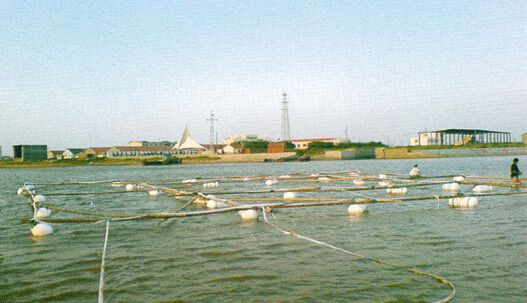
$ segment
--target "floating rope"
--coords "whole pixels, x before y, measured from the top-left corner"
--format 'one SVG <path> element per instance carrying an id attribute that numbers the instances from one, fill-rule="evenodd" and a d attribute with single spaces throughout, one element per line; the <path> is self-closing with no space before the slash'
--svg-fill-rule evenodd
<path id="1" fill-rule="evenodd" d="M 262 212 L 265 222 L 271 226 L 278 230 L 282 233 L 286 235 L 293 236 L 316 244 L 322 246 L 326 247 L 357 257 L 370 260 L 380 264 L 386 265 L 394 268 L 401 269 L 411 272 L 418 275 L 425 276 L 432 278 L 436 281 L 450 288 L 450 292 L 448 296 L 442 299 L 436 301 L 432 301 L 432 303 L 446 303 L 451 301 L 454 297 L 456 293 L 456 288 L 451 282 L 446 279 L 434 274 L 421 271 L 414 268 L 398 265 L 391 263 L 378 259 L 371 257 L 367 257 L 363 255 L 349 251 L 339 247 L 305 236 L 299 234 L 295 232 L 285 230 L 270 222 L 266 214 L 266 209 L 262 207 Z"/>
<path id="2" fill-rule="evenodd" d="M 98 300 L 99 303 L 103 303 L 104 301 L 104 281 L 105 261 L 106 253 L 108 240 L 109 232 L 109 228 L 110 222 L 106 220 L 106 229 L 104 242 L 102 258 L 101 264 L 100 279 L 99 285 Z"/>

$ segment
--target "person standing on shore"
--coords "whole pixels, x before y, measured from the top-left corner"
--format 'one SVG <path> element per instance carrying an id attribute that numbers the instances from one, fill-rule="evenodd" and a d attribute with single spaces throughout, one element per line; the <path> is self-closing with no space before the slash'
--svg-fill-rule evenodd
<path id="1" fill-rule="evenodd" d="M 519 162 L 519 159 L 518 158 L 514 158 L 510 167 L 510 175 L 512 180 L 513 186 L 513 187 L 517 188 L 517 187 L 521 186 L 521 181 L 519 180 L 519 176 L 523 173 L 519 170 L 517 163 Z"/>
<path id="2" fill-rule="evenodd" d="M 417 164 L 415 164 L 413 168 L 411 170 L 409 174 L 411 178 L 419 178 L 421 175 L 420 169 L 419 169 Z"/>

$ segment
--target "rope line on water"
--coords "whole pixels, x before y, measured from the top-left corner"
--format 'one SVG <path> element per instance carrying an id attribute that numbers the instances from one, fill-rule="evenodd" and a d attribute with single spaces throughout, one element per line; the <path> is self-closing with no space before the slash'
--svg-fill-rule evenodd
<path id="1" fill-rule="evenodd" d="M 105 261 L 106 253 L 108 240 L 109 232 L 109 228 L 110 222 L 106 220 L 106 227 L 105 238 L 104 242 L 102 258 L 101 265 L 100 278 L 98 296 L 98 301 L 99 303 L 103 303 L 104 301 L 104 281 Z"/>
<path id="2" fill-rule="evenodd" d="M 293 236 L 316 244 L 322 246 L 330 248 L 347 254 L 352 256 L 361 258 L 373 261 L 377 263 L 389 266 L 395 268 L 399 269 L 403 269 L 410 272 L 418 275 L 425 276 L 429 277 L 440 283 L 449 287 L 451 291 L 448 296 L 436 301 L 432 301 L 431 303 L 446 303 L 451 301 L 454 297 L 456 293 L 456 288 L 451 282 L 446 279 L 434 274 L 418 270 L 414 268 L 402 266 L 371 257 L 369 257 L 356 253 L 352 252 L 336 246 L 305 236 L 299 234 L 291 231 L 287 231 L 270 222 L 266 214 L 266 209 L 262 206 L 262 211 L 265 222 L 282 233 L 286 235 Z"/>

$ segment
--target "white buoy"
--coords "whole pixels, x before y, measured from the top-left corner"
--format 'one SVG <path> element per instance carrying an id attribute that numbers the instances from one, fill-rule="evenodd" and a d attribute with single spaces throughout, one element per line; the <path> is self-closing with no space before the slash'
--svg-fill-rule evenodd
<path id="1" fill-rule="evenodd" d="M 387 181 L 380 181 L 378 182 L 379 186 L 386 187 L 391 185 L 391 182 Z"/>
<path id="2" fill-rule="evenodd" d="M 35 215 L 36 218 L 42 218 L 49 217 L 51 214 L 51 210 L 48 209 L 43 207 L 38 209 Z"/>
<path id="3" fill-rule="evenodd" d="M 285 192 L 283 195 L 283 199 L 293 199 L 297 198 L 297 193 L 295 192 Z"/>
<path id="4" fill-rule="evenodd" d="M 209 183 L 204 183 L 203 186 L 205 188 L 214 187 L 218 187 L 219 185 L 219 183 L 217 182 L 211 182 Z"/>
<path id="5" fill-rule="evenodd" d="M 36 202 L 44 202 L 46 199 L 44 195 L 37 195 L 33 197 L 33 201 Z"/>
<path id="6" fill-rule="evenodd" d="M 365 212 L 367 208 L 367 205 L 351 204 L 349 206 L 347 210 L 349 214 L 361 214 Z"/>
<path id="7" fill-rule="evenodd" d="M 386 191 L 389 194 L 406 194 L 408 191 L 409 190 L 405 187 L 401 187 L 403 188 L 387 188 Z"/>
<path id="8" fill-rule="evenodd" d="M 484 185 L 476 185 L 472 190 L 475 192 L 481 193 L 482 192 L 488 192 L 493 190 L 493 188 L 492 186 Z"/>
<path id="9" fill-rule="evenodd" d="M 157 190 L 150 190 L 148 194 L 150 195 L 148 196 L 159 196 L 157 195 L 161 194 L 161 192 Z"/>
<path id="10" fill-rule="evenodd" d="M 446 191 L 458 191 L 460 190 L 460 186 L 459 184 L 454 182 L 455 183 L 447 183 L 442 185 L 442 189 Z"/>
<path id="11" fill-rule="evenodd" d="M 270 186 L 277 184 L 278 184 L 278 181 L 273 179 L 270 179 L 265 181 L 265 185 Z"/>
<path id="12" fill-rule="evenodd" d="M 378 177 L 380 179 L 387 179 L 387 176 L 384 174 L 379 174 Z"/>
<path id="13" fill-rule="evenodd" d="M 222 202 L 214 200 L 213 201 L 212 199 L 207 201 L 207 208 L 212 209 L 228 207 L 228 205 Z"/>
<path id="14" fill-rule="evenodd" d="M 201 197 L 196 198 L 193 202 L 194 204 L 198 204 L 201 205 L 206 204 L 209 199 L 205 198 L 200 196 Z"/>
<path id="15" fill-rule="evenodd" d="M 53 229 L 51 225 L 47 223 L 41 222 L 31 228 L 31 232 L 33 236 L 44 236 L 49 235 L 53 233 Z"/>
<path id="16" fill-rule="evenodd" d="M 21 196 L 25 194 L 25 189 L 23 188 L 19 188 L 17 191 L 17 195 Z"/>
<path id="17" fill-rule="evenodd" d="M 353 183 L 356 185 L 363 185 L 365 183 L 364 180 L 358 179 L 354 180 L 353 179 Z"/>
<path id="18" fill-rule="evenodd" d="M 128 191 L 134 191 L 136 189 L 136 185 L 134 184 L 128 184 L 125 186 L 125 190 Z"/>
<path id="19" fill-rule="evenodd" d="M 195 183 L 198 181 L 195 179 L 184 179 L 186 180 L 182 180 L 181 183 Z"/>
<path id="20" fill-rule="evenodd" d="M 319 177 L 318 180 L 322 182 L 328 182 L 332 180 L 328 177 Z"/>
<path id="21" fill-rule="evenodd" d="M 452 179 L 456 182 L 461 182 L 465 180 L 465 177 L 463 176 L 457 176 Z"/>
<path id="22" fill-rule="evenodd" d="M 258 213 L 256 210 L 252 209 L 247 209 L 249 210 L 244 210 L 238 211 L 239 214 L 242 220 L 247 221 L 252 220 L 256 220 L 258 217 Z"/>
<path id="23" fill-rule="evenodd" d="M 451 207 L 470 208 L 478 205 L 478 201 L 477 197 L 459 197 L 455 198 L 450 198 L 448 201 L 448 205 Z"/>

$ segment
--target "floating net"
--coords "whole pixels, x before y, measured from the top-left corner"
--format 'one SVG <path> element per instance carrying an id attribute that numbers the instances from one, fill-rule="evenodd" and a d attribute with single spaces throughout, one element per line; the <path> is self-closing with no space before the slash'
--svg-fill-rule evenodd
<path id="1" fill-rule="evenodd" d="M 272 220 L 275 210 L 315 207 L 347 206 L 347 212 L 352 216 L 359 216 L 368 210 L 369 205 L 381 203 L 400 203 L 414 201 L 429 202 L 436 207 L 440 207 L 442 203 L 455 208 L 472 208 L 478 205 L 478 198 L 490 196 L 524 195 L 526 186 L 520 186 L 511 190 L 511 184 L 506 178 L 493 176 L 471 176 L 451 175 L 410 177 L 406 175 L 388 173 L 376 175 L 370 175 L 357 171 L 342 171 L 338 172 L 323 172 L 312 174 L 289 174 L 270 176 L 233 176 L 218 178 L 172 179 L 154 180 L 104 180 L 84 182 L 25 184 L 18 190 L 18 195 L 27 197 L 32 210 L 32 215 L 28 221 L 31 225 L 32 236 L 47 236 L 53 233 L 53 225 L 62 224 L 85 224 L 106 222 L 99 288 L 99 302 L 104 302 L 104 276 L 106 249 L 109 238 L 110 222 L 150 220 L 157 220 L 160 224 L 169 220 L 176 220 L 183 217 L 208 216 L 237 212 L 243 221 L 258 220 L 271 226 L 282 234 L 295 237 L 322 247 L 401 270 L 407 271 L 419 276 L 427 277 L 449 289 L 449 293 L 442 298 L 432 302 L 449 302 L 454 298 L 456 290 L 453 284 L 443 277 L 410 267 L 395 264 L 347 250 L 283 228 Z M 177 203 L 177 210 L 161 212 L 145 211 L 124 212 L 112 211 L 111 207 L 104 211 L 93 211 L 90 204 L 71 207 L 60 207 L 50 202 L 56 197 L 67 196 L 107 196 L 112 198 L 141 193 L 152 198 L 163 196 L 173 198 Z M 436 194 L 430 196 L 430 189 L 434 189 Z M 54 213 L 61 214 L 61 218 L 56 218 Z"/>

